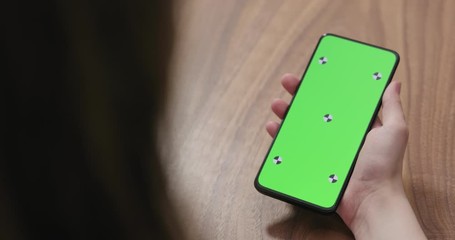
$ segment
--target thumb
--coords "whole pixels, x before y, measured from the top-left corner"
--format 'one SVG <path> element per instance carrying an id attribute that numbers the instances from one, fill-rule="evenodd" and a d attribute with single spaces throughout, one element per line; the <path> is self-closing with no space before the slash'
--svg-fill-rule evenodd
<path id="1" fill-rule="evenodd" d="M 394 125 L 405 126 L 406 124 L 400 98 L 401 83 L 397 82 L 391 82 L 387 88 L 383 96 L 382 101 L 383 107 L 382 111 L 382 115 L 383 125 Z"/>

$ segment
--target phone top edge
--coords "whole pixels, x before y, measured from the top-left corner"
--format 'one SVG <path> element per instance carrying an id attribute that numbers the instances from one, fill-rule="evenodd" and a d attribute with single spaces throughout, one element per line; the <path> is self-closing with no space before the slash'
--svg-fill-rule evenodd
<path id="1" fill-rule="evenodd" d="M 400 61 L 400 57 L 399 53 L 394 50 L 377 45 L 376 45 L 358 40 L 343 36 L 332 33 L 326 33 L 322 34 L 319 40 L 319 42 L 324 38 L 330 36 L 339 38 L 355 42 L 365 45 L 380 49 L 391 53 L 395 56 L 396 60 L 396 62 L 398 62 Z"/>

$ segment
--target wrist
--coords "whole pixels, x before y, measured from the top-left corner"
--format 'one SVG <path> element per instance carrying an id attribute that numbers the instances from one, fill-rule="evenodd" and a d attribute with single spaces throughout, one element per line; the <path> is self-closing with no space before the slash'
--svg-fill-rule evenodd
<path id="1" fill-rule="evenodd" d="M 364 230 L 370 228 L 369 223 L 371 223 L 371 220 L 377 217 L 378 213 L 387 214 L 393 210 L 393 206 L 401 205 L 408 202 L 407 198 L 404 192 L 403 188 L 395 187 L 391 184 L 378 189 L 368 194 L 364 199 L 359 205 L 354 218 L 349 227 L 355 235 L 358 233 L 364 232 Z M 394 216 L 391 213 L 390 217 Z"/>
<path id="2" fill-rule="evenodd" d="M 426 239 L 401 184 L 390 184 L 378 189 L 367 196 L 365 198 L 360 205 L 353 220 L 349 226 L 357 239 L 412 239 Z"/>

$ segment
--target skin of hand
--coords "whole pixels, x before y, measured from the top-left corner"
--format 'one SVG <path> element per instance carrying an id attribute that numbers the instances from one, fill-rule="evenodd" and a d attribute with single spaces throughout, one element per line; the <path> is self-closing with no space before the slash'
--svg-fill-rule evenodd
<path id="1" fill-rule="evenodd" d="M 376 118 L 372 128 L 367 135 L 365 141 L 358 158 L 354 170 L 347 188 L 338 207 L 337 212 L 358 239 L 426 239 L 414 213 L 405 194 L 402 181 L 402 163 L 408 139 L 408 130 L 401 105 L 400 95 L 401 83 L 391 82 L 384 93 L 382 100 L 382 119 Z M 300 80 L 291 74 L 285 74 L 281 80 L 282 86 L 293 96 Z M 282 120 L 288 108 L 288 103 L 280 99 L 275 99 L 271 105 L 272 111 Z M 275 137 L 280 125 L 276 122 L 271 121 L 266 124 L 266 129 L 270 136 Z"/>

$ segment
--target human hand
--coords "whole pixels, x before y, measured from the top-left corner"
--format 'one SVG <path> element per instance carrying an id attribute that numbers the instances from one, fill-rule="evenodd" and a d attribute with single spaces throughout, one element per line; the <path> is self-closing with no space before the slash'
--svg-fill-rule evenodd
<path id="1" fill-rule="evenodd" d="M 376 228 L 380 229 L 384 226 L 377 226 L 376 222 L 387 226 L 386 222 L 381 222 L 381 218 L 394 218 L 397 213 L 409 221 L 405 224 L 411 226 L 420 236 L 424 236 L 404 192 L 402 181 L 402 161 L 408 140 L 408 131 L 401 105 L 400 94 L 401 83 L 393 82 L 387 87 L 382 100 L 382 121 L 377 117 L 365 140 L 352 175 L 346 190 L 338 207 L 337 212 L 347 225 L 357 237 L 370 237 L 367 232 Z M 283 87 L 293 96 L 299 83 L 299 79 L 290 74 L 285 74 L 281 80 Z M 280 99 L 275 99 L 271 104 L 272 111 L 282 120 L 288 108 L 288 103 Z M 275 137 L 280 124 L 272 121 L 267 123 L 266 129 L 271 136 Z M 378 237 L 377 233 L 369 232 Z M 395 222 L 391 219 L 388 223 Z"/>

